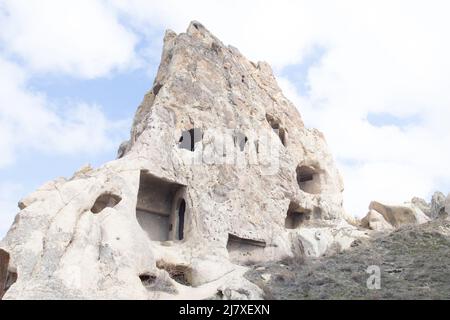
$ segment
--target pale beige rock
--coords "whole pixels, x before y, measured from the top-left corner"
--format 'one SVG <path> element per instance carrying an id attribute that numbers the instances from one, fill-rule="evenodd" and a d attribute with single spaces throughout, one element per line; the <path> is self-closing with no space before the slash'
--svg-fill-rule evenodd
<path id="1" fill-rule="evenodd" d="M 337 224 L 318 223 L 313 226 L 309 226 L 305 228 L 301 228 L 297 230 L 296 235 L 301 241 L 303 254 L 307 257 L 319 257 L 325 254 L 332 254 L 344 251 L 350 248 L 355 239 L 368 238 L 368 234 L 364 231 L 356 228 L 344 221 Z"/>
<path id="2" fill-rule="evenodd" d="M 257 286 L 249 281 L 245 279 L 239 279 L 235 278 L 218 288 L 218 292 L 217 296 L 224 300 L 263 300 L 264 296 L 262 289 Z"/>
<path id="3" fill-rule="evenodd" d="M 382 214 L 374 210 L 370 210 L 367 214 L 361 221 L 361 225 L 365 228 L 367 228 L 376 231 L 390 231 L 394 229 L 394 227 L 386 221 Z"/>
<path id="4" fill-rule="evenodd" d="M 432 197 L 431 201 L 430 210 L 430 216 L 432 219 L 436 219 L 444 215 L 445 211 L 445 203 L 446 199 L 445 195 L 441 192 L 435 192 Z"/>
<path id="5" fill-rule="evenodd" d="M 284 97 L 267 62 L 249 62 L 236 48 L 225 46 L 199 23 L 192 22 L 186 33 L 176 34 L 168 30 L 165 36 L 161 63 L 152 88 L 145 96 L 135 115 L 130 140 L 120 145 L 117 159 L 95 169 L 85 165 L 69 179 L 60 178 L 45 184 L 20 202 L 20 211 L 0 247 L 11 256 L 7 268 L 17 271 L 18 279 L 5 294 L 5 299 L 146 299 L 196 297 L 202 299 L 221 288 L 224 298 L 258 298 L 262 295 L 258 288 L 244 280 L 237 264 L 274 260 L 305 254 L 305 250 L 315 257 L 334 247 L 345 248 L 363 234 L 345 221 L 347 217 L 342 207 L 343 183 L 322 134 L 318 130 L 306 128 L 295 106 Z M 189 130 L 193 130 L 194 148 L 190 146 Z M 230 273 L 234 278 L 223 282 Z"/>
<path id="6" fill-rule="evenodd" d="M 411 201 L 412 203 L 428 216 L 431 217 L 431 205 L 424 200 L 424 199 L 416 197 L 414 197 Z"/>
<path id="7" fill-rule="evenodd" d="M 411 203 L 407 202 L 402 205 L 396 205 L 384 204 L 380 202 L 374 201 L 370 203 L 369 209 L 380 213 L 389 224 L 396 228 L 404 225 L 415 224 L 419 224 L 424 223 L 430 221 L 430 218 L 423 213 L 420 209 Z"/>
<path id="8" fill-rule="evenodd" d="M 261 277 L 264 281 L 269 282 L 271 279 L 271 274 L 267 273 L 263 274 L 262 273 Z"/>
<path id="9" fill-rule="evenodd" d="M 447 215 L 447 217 L 450 217 L 450 193 L 449 193 L 446 198 L 445 203 L 445 212 Z"/>

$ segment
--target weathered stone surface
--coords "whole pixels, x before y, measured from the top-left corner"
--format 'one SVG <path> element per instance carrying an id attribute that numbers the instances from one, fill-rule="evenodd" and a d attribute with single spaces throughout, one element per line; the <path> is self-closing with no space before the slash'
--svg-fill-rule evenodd
<path id="1" fill-rule="evenodd" d="M 432 219 L 436 219 L 445 214 L 445 203 L 446 199 L 445 195 L 441 192 L 435 192 L 432 197 L 431 201 L 430 216 Z"/>
<path id="2" fill-rule="evenodd" d="M 367 228 L 376 231 L 390 231 L 394 229 L 394 227 L 386 221 L 382 214 L 374 210 L 370 210 L 367 214 L 361 221 L 361 225 L 365 228 Z"/>
<path id="3" fill-rule="evenodd" d="M 431 205 L 428 203 L 423 199 L 418 197 L 414 197 L 413 199 L 412 197 L 411 203 L 415 205 L 417 207 L 424 213 L 429 217 L 431 216 Z"/>
<path id="4" fill-rule="evenodd" d="M 17 270 L 18 278 L 3 298 L 14 299 L 72 298 L 109 299 L 203 298 L 223 285 L 224 276 L 242 268 L 236 265 L 303 255 L 305 246 L 315 257 L 332 248 L 344 249 L 363 233 L 347 223 L 342 206 L 343 183 L 322 134 L 315 129 L 306 129 L 295 106 L 283 96 L 267 63 L 249 61 L 234 48 L 224 45 L 200 24 L 193 21 L 185 34 L 168 31 L 165 36 L 161 63 L 152 88 L 145 96 L 136 113 L 129 140 L 120 146 L 117 159 L 95 169 L 88 166 L 82 168 L 69 179 L 60 178 L 47 183 L 21 201 L 19 214 L 0 247 L 11 256 L 10 265 Z M 226 298 L 236 298 L 233 283 L 244 285 L 237 274 L 228 284 L 230 295 L 223 291 Z M 245 297 L 254 298 L 258 296 L 253 287 Z"/>
<path id="5" fill-rule="evenodd" d="M 263 291 L 257 286 L 251 282 L 245 279 L 236 279 L 236 278 L 231 281 L 225 284 L 218 288 L 217 296 L 224 300 L 261 300 L 264 298 Z"/>
<path id="6" fill-rule="evenodd" d="M 450 193 L 449 193 L 446 198 L 445 203 L 445 213 L 447 214 L 447 218 L 450 217 Z"/>
<path id="7" fill-rule="evenodd" d="M 370 203 L 369 209 L 377 212 L 381 214 L 388 223 L 394 227 L 399 227 L 403 225 L 417 224 L 421 224 L 429 221 L 430 219 L 417 207 L 411 203 L 405 203 L 402 205 L 394 205 L 384 204 L 380 202 L 374 201 Z"/>
<path id="8" fill-rule="evenodd" d="M 367 238 L 367 234 L 363 231 L 357 229 L 347 224 L 343 224 L 341 225 L 328 226 L 324 225 L 315 227 L 300 228 L 296 234 L 302 245 L 303 255 L 306 257 L 319 257 L 328 253 L 328 255 L 338 253 L 350 248 L 355 239 L 362 238 Z"/>

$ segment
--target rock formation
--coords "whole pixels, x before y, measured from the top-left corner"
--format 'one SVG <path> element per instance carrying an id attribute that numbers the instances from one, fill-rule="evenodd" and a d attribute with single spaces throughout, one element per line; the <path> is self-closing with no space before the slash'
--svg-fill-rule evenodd
<path id="1" fill-rule="evenodd" d="M 405 203 L 402 205 L 393 205 L 385 204 L 378 202 L 374 201 L 369 205 L 369 209 L 377 212 L 381 214 L 388 223 L 394 227 L 399 227 L 403 225 L 417 224 L 421 224 L 429 221 L 430 219 L 417 207 L 411 203 Z"/>
<path id="2" fill-rule="evenodd" d="M 413 198 L 412 202 L 418 207 L 426 214 L 432 219 L 447 218 L 450 210 L 449 201 L 450 193 L 446 196 L 442 192 L 436 191 L 432 196 L 431 201 L 432 202 L 428 203 L 424 200 L 419 198 Z"/>
<path id="3" fill-rule="evenodd" d="M 411 201 L 411 203 L 417 207 L 424 213 L 429 217 L 431 216 L 431 207 L 429 203 L 428 203 L 423 199 L 418 197 L 414 197 Z"/>
<path id="4" fill-rule="evenodd" d="M 447 215 L 447 217 L 450 217 L 450 193 L 449 193 L 446 198 L 445 203 L 445 212 Z"/>
<path id="5" fill-rule="evenodd" d="M 449 217 L 450 207 L 450 193 L 446 198 L 443 193 L 438 191 L 433 194 L 430 203 L 428 203 L 423 199 L 416 197 L 414 197 L 411 201 L 396 205 L 390 204 L 385 204 L 378 201 L 372 201 L 369 206 L 369 211 L 365 217 L 360 221 L 360 225 L 365 228 L 377 231 L 390 231 L 396 228 L 407 225 L 417 225 L 438 219 L 444 219 Z"/>
<path id="6" fill-rule="evenodd" d="M 261 298 L 261 290 L 242 277 L 246 265 L 262 261 L 278 260 L 287 257 L 318 256 L 332 249 L 343 250 L 364 233 L 348 223 L 342 205 L 343 182 L 329 152 L 323 135 L 315 129 L 306 128 L 295 106 L 284 97 L 267 63 L 249 61 L 235 48 L 223 44 L 198 22 L 192 22 L 185 33 L 166 32 L 160 66 L 152 88 L 145 96 L 135 115 L 130 140 L 121 144 L 117 159 L 95 169 L 88 166 L 82 168 L 69 179 L 59 178 L 47 183 L 19 202 L 20 211 L 7 235 L 0 243 L 0 283 L 5 299 L 38 299 L 53 298 L 76 299 L 119 299 L 206 298 L 219 294 L 225 298 Z"/>
<path id="7" fill-rule="evenodd" d="M 430 216 L 433 220 L 439 217 L 444 215 L 445 211 L 445 204 L 446 198 L 444 194 L 440 192 L 435 192 L 432 197 L 430 207 Z"/>
<path id="8" fill-rule="evenodd" d="M 366 228 L 377 231 L 390 231 L 394 229 L 392 225 L 388 223 L 382 214 L 375 210 L 371 209 L 367 215 L 361 220 L 361 225 Z"/>

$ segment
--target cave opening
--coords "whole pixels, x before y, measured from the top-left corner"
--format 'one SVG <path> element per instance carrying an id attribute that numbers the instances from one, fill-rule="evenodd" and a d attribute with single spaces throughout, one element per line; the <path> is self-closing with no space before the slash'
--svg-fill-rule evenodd
<path id="1" fill-rule="evenodd" d="M 10 256 L 8 252 L 2 249 L 0 249 L 0 298 L 1 300 L 4 295 L 15 282 L 17 281 L 18 275 L 16 271 L 12 271 L 10 265 Z"/>
<path id="2" fill-rule="evenodd" d="M 150 174 L 146 170 L 141 170 L 136 209 L 136 217 L 139 224 L 146 233 L 149 238 L 154 241 L 181 240 L 184 239 L 186 215 L 186 205 L 182 195 L 185 189 L 183 185 L 167 181 Z M 177 226 L 176 231 L 174 226 Z"/>
<path id="3" fill-rule="evenodd" d="M 104 210 L 106 207 L 112 208 L 114 207 L 123 199 L 119 196 L 108 192 L 104 192 L 106 193 L 102 193 L 99 197 L 98 196 L 94 204 L 91 209 L 91 213 L 97 214 Z"/>
<path id="4" fill-rule="evenodd" d="M 239 147 L 240 151 L 244 151 L 246 143 L 248 142 L 248 139 L 245 135 L 245 134 L 238 132 L 233 137 L 234 145 Z"/>
<path id="5" fill-rule="evenodd" d="M 191 152 L 195 151 L 195 145 L 203 139 L 203 131 L 199 128 L 194 128 L 187 130 L 183 131 L 178 144 L 179 148 L 191 151 Z"/>
<path id="6" fill-rule="evenodd" d="M 181 199 L 178 209 L 178 240 L 183 240 L 184 236 L 184 225 L 185 215 L 186 203 L 184 199 Z"/>
<path id="7" fill-rule="evenodd" d="M 246 238 L 240 237 L 233 234 L 229 234 L 226 248 L 227 248 L 229 255 L 231 261 L 236 264 L 241 265 L 257 263 L 259 261 L 263 260 L 264 254 L 264 250 L 266 246 L 266 242 L 265 241 Z"/>
<path id="8" fill-rule="evenodd" d="M 285 228 L 288 229 L 296 229 L 302 225 L 304 224 L 304 222 L 310 219 L 310 211 L 302 209 L 302 208 L 293 202 L 291 202 L 289 206 L 287 214 L 285 220 Z"/>
<path id="9" fill-rule="evenodd" d="M 286 146 L 287 138 L 286 131 L 281 125 L 279 121 L 275 120 L 275 119 L 273 116 L 266 114 L 266 119 L 269 124 L 274 132 L 277 134 L 283 146 Z"/>
<path id="10" fill-rule="evenodd" d="M 297 179 L 298 184 L 301 190 L 307 193 L 314 194 L 321 193 L 321 186 L 320 175 L 317 169 L 314 168 L 314 167 L 302 165 L 297 167 L 296 171 Z"/>
<path id="11" fill-rule="evenodd" d="M 185 286 L 192 286 L 191 276 L 192 272 L 191 268 L 188 266 L 180 264 L 175 264 L 166 262 L 162 260 L 158 260 L 160 261 L 157 261 L 156 265 L 158 269 L 165 270 L 173 280 Z"/>

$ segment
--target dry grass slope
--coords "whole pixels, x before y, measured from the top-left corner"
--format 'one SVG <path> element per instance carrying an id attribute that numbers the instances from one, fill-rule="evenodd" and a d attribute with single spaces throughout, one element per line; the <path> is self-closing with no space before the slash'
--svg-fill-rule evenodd
<path id="1" fill-rule="evenodd" d="M 438 220 L 423 225 L 403 227 L 387 235 L 379 234 L 374 240 L 356 243 L 354 247 L 343 253 L 303 263 L 272 263 L 256 266 L 246 274 L 247 278 L 257 284 L 264 290 L 267 299 L 450 299 L 450 221 Z M 376 265 L 380 267 L 381 273 L 381 290 L 368 290 L 366 282 L 370 275 L 366 271 L 369 265 Z M 271 274 L 270 281 L 264 282 L 260 276 L 265 273 Z"/>

